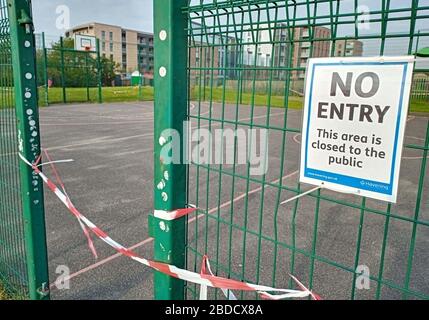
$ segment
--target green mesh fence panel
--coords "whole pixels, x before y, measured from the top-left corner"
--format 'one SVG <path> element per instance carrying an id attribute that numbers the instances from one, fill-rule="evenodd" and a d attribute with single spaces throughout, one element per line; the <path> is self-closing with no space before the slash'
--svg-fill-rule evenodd
<path id="1" fill-rule="evenodd" d="M 240 162 L 236 138 L 222 147 L 233 154 L 233 163 L 215 163 L 213 148 L 196 153 L 196 157 L 207 157 L 205 162 L 193 157 L 188 174 L 188 203 L 194 204 L 200 209 L 187 220 L 187 269 L 200 272 L 202 255 L 209 255 L 215 274 L 230 278 L 283 288 L 295 286 L 287 274 L 292 273 L 311 289 L 326 299 L 429 299 L 428 268 L 429 219 L 427 165 L 429 141 L 428 119 L 410 116 L 400 186 L 400 197 L 396 205 L 364 198 L 322 190 L 283 206 L 280 202 L 310 188 L 298 183 L 300 148 L 301 113 L 305 70 L 308 59 L 314 57 L 394 55 L 409 55 L 428 45 L 428 32 L 423 30 L 428 19 L 429 1 L 332 1 L 208 0 L 191 2 L 181 10 L 189 17 L 188 44 L 189 118 L 194 129 L 227 130 L 268 129 L 269 152 L 268 170 L 262 174 L 251 174 L 255 165 L 248 161 Z M 415 71 L 423 74 L 423 80 L 416 79 L 410 111 L 428 109 L 427 100 L 422 99 L 427 82 L 428 60 L 418 59 Z M 199 286 L 187 283 L 186 298 L 198 299 Z M 361 271 L 369 270 L 370 288 L 362 288 Z M 210 298 L 225 299 L 221 291 L 212 289 Z M 255 293 L 238 293 L 239 298 L 259 298 Z M 249 145 L 258 140 L 247 136 Z"/>
<path id="2" fill-rule="evenodd" d="M 7 293 L 14 297 L 28 297 L 28 283 L 25 250 L 21 196 L 21 190 L 17 138 L 17 120 L 15 114 L 14 82 L 12 72 L 12 59 L 10 29 L 6 0 L 0 0 L 0 284 Z"/>

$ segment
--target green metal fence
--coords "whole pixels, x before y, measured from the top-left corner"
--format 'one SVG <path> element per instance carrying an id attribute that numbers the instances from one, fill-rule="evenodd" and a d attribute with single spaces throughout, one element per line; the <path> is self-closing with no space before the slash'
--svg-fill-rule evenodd
<path id="1" fill-rule="evenodd" d="M 70 37 L 65 37 L 52 36 L 42 33 L 36 35 L 36 49 L 39 96 L 39 103 L 43 106 L 54 104 L 79 103 L 86 102 L 117 102 L 153 100 L 150 87 L 153 87 L 152 73 L 153 49 L 147 44 L 130 43 L 136 47 L 137 51 L 138 71 L 142 74 L 139 80 L 134 79 L 131 74 L 121 69 L 121 65 L 115 59 L 113 52 L 106 51 L 106 42 L 97 40 L 100 44 L 98 49 L 93 52 L 75 50 L 74 39 Z M 115 47 L 128 44 L 124 43 L 114 43 Z"/>
<path id="2" fill-rule="evenodd" d="M 35 64 L 33 28 L 31 18 L 30 1 L 0 0 L 0 285 L 8 294 L 9 298 L 24 299 L 45 299 L 49 297 L 46 247 L 42 182 L 37 175 L 33 175 L 32 169 L 19 160 L 18 152 L 30 161 L 34 161 L 40 153 L 40 146 L 37 101 L 37 90 L 35 78 Z"/>
<path id="3" fill-rule="evenodd" d="M 429 5 L 428 1 L 329 1 L 217 0 L 195 1 L 158 0 L 154 2 L 155 16 L 155 187 L 166 172 L 171 176 L 164 189 L 155 188 L 155 210 L 173 210 L 193 203 L 199 210 L 185 219 L 154 224 L 155 259 L 199 272 L 203 255 L 209 256 L 216 274 L 230 278 L 283 288 L 294 286 L 288 274 L 293 274 L 325 299 L 429 299 L 428 268 L 429 216 L 427 166 L 429 143 L 429 123 L 427 119 L 411 116 L 403 163 L 398 204 L 392 204 L 324 190 L 318 191 L 285 206 L 280 202 L 310 188 L 298 182 L 302 97 L 301 91 L 307 61 L 309 57 L 336 56 L 407 55 L 415 53 L 417 33 L 421 44 L 427 43 L 429 33 L 417 31 L 427 25 Z M 164 129 L 173 128 L 181 132 L 182 120 L 190 120 L 194 129 L 268 129 L 268 171 L 261 175 L 251 175 L 253 163 L 238 164 L 237 139 L 228 147 L 234 154 L 234 164 L 228 164 L 194 161 L 189 165 L 167 165 L 160 161 L 160 138 Z M 197 299 L 200 287 L 157 274 L 155 278 L 155 298 Z M 369 289 L 362 285 L 362 270 L 369 270 Z M 222 291 L 212 290 L 211 298 L 223 299 Z M 427 60 L 418 60 L 416 68 L 427 69 Z M 258 298 L 256 294 L 240 293 L 239 298 Z M 198 148 L 197 157 L 207 156 Z M 213 150 L 209 149 L 208 160 L 213 158 Z M 187 90 L 189 101 L 183 101 Z"/>
<path id="4" fill-rule="evenodd" d="M 429 78 L 422 78 L 418 79 L 418 78 L 413 80 L 412 91 L 412 95 L 411 95 L 413 99 L 424 100 L 429 100 Z"/>
<path id="5" fill-rule="evenodd" d="M 99 48 L 94 52 L 79 51 L 74 49 L 74 39 L 60 37 L 54 41 L 48 41 L 44 33 L 37 35 L 37 61 L 38 83 L 40 95 L 40 104 L 47 105 L 56 103 L 83 102 L 102 102 L 102 63 Z"/>

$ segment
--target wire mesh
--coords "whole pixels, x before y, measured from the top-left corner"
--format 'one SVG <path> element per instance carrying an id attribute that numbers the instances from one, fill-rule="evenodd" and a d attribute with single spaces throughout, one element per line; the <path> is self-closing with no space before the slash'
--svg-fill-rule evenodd
<path id="1" fill-rule="evenodd" d="M 36 54 L 39 95 L 39 105 L 46 105 L 60 103 L 93 102 L 98 101 L 98 93 L 99 81 L 97 57 L 96 53 L 74 50 L 74 40 L 70 38 L 61 39 L 60 37 L 49 36 L 42 34 L 36 34 Z"/>
<path id="2" fill-rule="evenodd" d="M 125 38 L 122 42 L 106 41 L 101 38 L 100 47 L 101 77 L 98 73 L 97 53 L 74 50 L 74 37 L 63 38 L 42 33 L 36 35 L 36 49 L 39 96 L 39 105 L 44 105 L 60 103 L 92 102 L 99 101 L 101 93 L 101 99 L 110 102 L 117 102 L 147 100 L 153 96 L 149 87 L 153 87 L 153 65 L 154 61 L 153 40 L 149 34 L 147 40 L 138 42 L 126 42 Z M 127 67 L 126 59 L 127 55 L 131 61 L 136 61 L 135 66 L 131 65 Z M 103 88 L 99 92 L 99 84 Z"/>
<path id="3" fill-rule="evenodd" d="M 11 297 L 18 298 L 28 297 L 28 282 L 25 250 L 20 178 L 18 156 L 17 120 L 15 114 L 14 85 L 12 71 L 12 59 L 10 31 L 6 0 L 0 0 L 0 285 Z"/>
<path id="4" fill-rule="evenodd" d="M 261 174 L 252 174 L 254 163 L 238 161 L 238 136 L 227 142 L 221 139 L 221 150 L 232 152 L 233 163 L 215 162 L 213 146 L 203 151 L 200 145 L 192 147 L 192 161 L 188 175 L 188 202 L 196 205 L 200 210 L 188 219 L 187 240 L 187 268 L 199 272 L 202 256 L 208 254 L 217 275 L 283 288 L 293 286 L 289 273 L 294 275 L 325 299 L 429 299 L 428 273 L 429 211 L 428 201 L 427 162 L 429 143 L 429 123 L 427 118 L 409 117 L 416 122 L 408 127 L 405 153 L 400 184 L 400 195 L 397 205 L 323 190 L 284 206 L 279 203 L 309 187 L 298 183 L 299 144 L 305 70 L 309 57 L 408 55 L 428 45 L 429 33 L 423 29 L 429 18 L 429 2 L 412 0 L 348 1 L 307 0 L 285 1 L 257 0 L 192 1 L 182 11 L 189 16 L 188 35 L 189 118 L 194 129 L 220 130 L 222 135 L 229 130 L 267 129 L 268 135 L 268 169 Z M 420 102 L 420 86 L 411 102 L 411 111 L 429 111 L 427 100 Z M 427 78 L 428 59 L 418 59 L 415 73 Z M 189 284 L 186 288 L 187 299 L 197 298 L 199 287 Z M 370 281 L 368 289 L 360 276 L 366 271 Z M 238 298 L 260 298 L 252 293 L 240 293 Z M 221 291 L 213 290 L 211 298 L 224 299 Z M 258 141 L 249 134 L 247 142 L 250 147 Z"/>

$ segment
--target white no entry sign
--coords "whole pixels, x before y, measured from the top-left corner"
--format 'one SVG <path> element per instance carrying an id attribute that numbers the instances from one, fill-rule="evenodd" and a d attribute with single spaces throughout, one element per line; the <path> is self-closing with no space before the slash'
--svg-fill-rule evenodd
<path id="1" fill-rule="evenodd" d="M 399 57 L 353 58 L 323 58 L 311 59 L 308 66 L 305 95 L 305 104 L 302 137 L 301 164 L 300 181 L 333 189 L 342 192 L 348 192 L 396 203 L 399 173 L 412 78 L 414 56 Z"/>

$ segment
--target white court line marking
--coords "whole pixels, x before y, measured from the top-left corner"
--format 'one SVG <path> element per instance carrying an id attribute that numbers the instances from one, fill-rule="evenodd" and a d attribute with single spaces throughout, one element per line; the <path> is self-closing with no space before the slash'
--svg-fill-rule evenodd
<path id="1" fill-rule="evenodd" d="M 42 123 L 41 121 L 41 126 L 77 126 L 96 125 L 115 125 L 134 124 L 138 124 L 151 122 L 154 120 L 152 119 L 145 119 L 147 120 L 136 121 L 116 122 L 93 123 L 84 123 L 86 122 L 78 123 L 54 123 L 56 124 L 50 123 Z"/>
<path id="2" fill-rule="evenodd" d="M 121 253 L 117 253 L 115 254 L 110 256 L 100 261 L 82 269 L 74 273 L 70 274 L 69 279 L 70 280 L 82 274 L 94 269 L 111 261 L 122 256 L 122 254 Z M 132 250 L 134 250 L 144 245 L 153 241 L 155 239 L 151 238 L 148 238 L 143 241 L 127 249 Z M 55 282 L 50 284 L 50 286 L 51 290 L 56 288 Z"/>
<path id="3" fill-rule="evenodd" d="M 125 119 L 134 118 L 134 116 L 130 116 L 124 115 L 123 111 L 119 110 L 112 112 L 107 112 L 107 111 L 95 113 L 88 113 L 90 114 L 82 113 L 74 113 L 56 112 L 56 110 L 52 110 L 48 115 L 45 115 L 46 112 L 40 112 L 40 120 L 47 119 L 54 119 L 85 118 L 85 120 L 89 116 L 96 118 L 105 119 Z M 153 115 L 153 110 L 148 110 L 144 112 L 142 111 L 135 113 L 137 117 L 143 118 L 149 115 Z"/>
<path id="4" fill-rule="evenodd" d="M 402 159 L 407 160 L 420 160 L 424 158 L 422 156 L 418 157 L 410 157 L 406 156 L 408 157 L 402 157 Z M 429 156 L 426 158 L 429 159 Z"/>
<path id="5" fill-rule="evenodd" d="M 423 156 L 419 156 L 414 157 L 408 156 L 403 156 L 402 159 L 405 160 L 420 160 L 424 158 Z M 301 136 L 301 134 L 297 134 L 293 136 L 294 143 L 301 144 L 301 141 L 297 140 L 299 139 L 297 138 Z M 417 137 L 409 136 L 405 136 L 405 138 L 409 138 L 418 140 L 425 141 L 425 139 Z M 429 155 L 427 158 L 429 159 Z"/>
<path id="6" fill-rule="evenodd" d="M 153 101 L 142 101 L 141 104 L 140 104 L 133 102 L 124 102 L 121 104 L 128 105 L 139 107 L 144 106 L 148 107 L 152 107 L 154 106 Z"/>
<path id="7" fill-rule="evenodd" d="M 298 139 L 298 137 L 302 136 L 301 135 L 299 132 L 297 135 L 296 133 L 293 137 L 294 142 L 298 144 L 302 144 L 301 143 Z"/>
<path id="8" fill-rule="evenodd" d="M 405 157 L 404 155 L 403 159 L 408 160 L 420 160 L 424 158 L 423 156 L 417 157 L 410 157 L 412 156 L 408 157 L 409 156 Z M 425 141 L 425 139 L 417 137 L 411 136 L 406 136 L 406 138 L 418 140 L 423 141 Z M 426 158 L 429 159 L 429 156 Z"/>
<path id="9" fill-rule="evenodd" d="M 88 266 L 73 273 L 69 275 L 69 280 L 77 277 L 85 273 L 114 260 L 122 256 L 122 253 L 117 253 L 98 262 Z M 211 214 L 232 204 L 246 197 L 246 195 L 250 195 L 258 192 L 262 190 L 262 188 L 270 188 L 270 185 L 265 185 L 260 187 L 259 187 L 252 190 L 247 193 L 248 194 L 244 193 L 237 197 L 222 204 L 218 207 L 213 208 L 208 211 L 208 214 Z M 129 248 L 130 250 L 134 250 L 152 242 L 154 239 L 150 237 Z M 300 172 L 297 170 L 281 178 L 272 181 L 271 183 L 274 184 L 294 176 Z M 190 224 L 205 216 L 205 214 L 201 214 L 188 220 L 188 224 Z M 51 290 L 56 289 L 55 283 L 51 283 L 50 286 Z"/>
<path id="10" fill-rule="evenodd" d="M 144 138 L 153 137 L 153 133 L 148 133 L 146 134 L 138 135 L 126 137 L 110 139 L 108 140 L 103 140 L 90 142 L 73 144 L 62 146 L 57 146 L 48 148 L 48 150 L 52 151 L 53 150 L 58 150 L 64 148 L 70 148 L 84 146 L 94 144 L 117 142 L 123 141 L 136 138 Z M 254 116 L 253 119 L 265 118 L 268 116 L 266 115 L 263 115 L 259 116 Z M 269 115 L 271 116 L 275 116 L 280 115 L 285 113 L 283 112 L 279 113 L 273 113 Z M 212 127 L 221 125 L 222 124 L 218 122 L 210 124 Z M 250 120 L 252 119 L 250 116 L 249 118 L 245 118 L 239 119 L 240 123 L 242 121 Z M 208 124 L 206 125 L 201 126 L 201 128 L 205 128 L 210 126 Z"/>
<path id="11" fill-rule="evenodd" d="M 68 145 L 59 146 L 48 148 L 49 151 L 54 150 L 70 148 L 84 146 L 90 145 L 103 143 L 118 142 L 136 138 L 144 138 L 153 136 L 153 134 L 149 133 L 148 134 L 144 134 L 132 136 L 117 138 L 105 140 L 102 138 L 103 140 L 98 141 L 94 141 L 82 143 L 80 143 Z"/>
<path id="12" fill-rule="evenodd" d="M 425 141 L 425 139 L 423 138 L 412 136 L 406 136 L 406 138 L 415 139 L 416 140 Z"/>
<path id="13" fill-rule="evenodd" d="M 117 117 L 113 116 L 101 116 L 91 117 L 93 118 L 97 118 L 97 120 L 105 119 L 114 120 L 119 121 L 117 120 L 128 121 L 126 120 L 134 121 L 137 119 L 141 120 L 148 119 L 148 117 L 153 118 L 153 114 L 152 112 L 147 114 L 147 116 L 142 115 L 125 117 L 121 115 Z M 88 116 L 59 116 L 58 117 L 54 116 L 41 116 L 39 117 L 40 121 L 51 120 L 60 120 L 67 121 L 74 120 L 78 121 L 82 119 L 88 119 Z"/>
<path id="14" fill-rule="evenodd" d="M 71 145 L 56 146 L 48 148 L 49 151 L 56 150 L 67 149 L 77 147 L 85 146 L 95 144 L 101 144 L 105 143 L 125 141 L 130 139 L 139 138 L 146 138 L 153 137 L 153 133 L 147 133 L 149 134 L 144 134 L 132 136 L 116 138 L 111 139 L 107 140 L 102 138 L 100 141 L 95 141 L 83 143 L 69 144 Z M 260 116 L 254 116 L 253 119 L 267 118 L 267 115 L 262 115 Z M 239 122 L 250 120 L 252 120 L 252 117 L 245 118 L 239 119 Z M 273 113 L 269 115 L 271 116 L 284 115 L 284 112 L 277 113 Z M 211 127 L 219 126 L 223 123 L 217 122 L 211 124 Z M 200 128 L 205 128 L 210 127 L 210 124 L 200 126 Z M 10 153 L 8 154 L 4 154 L 0 156 L 7 156 L 18 153 Z M 153 149 L 149 149 L 149 151 Z M 194 120 L 197 121 L 197 119 Z M 230 124 L 233 125 L 235 124 Z"/>
<path id="15" fill-rule="evenodd" d="M 210 109 L 208 110 L 207 111 L 200 114 L 201 115 L 195 114 L 191 114 L 191 116 L 201 116 L 206 115 L 210 113 Z M 191 106 L 190 111 L 193 111 L 191 110 L 196 109 L 196 105 L 193 103 L 191 103 Z M 204 104 L 207 108 L 208 107 L 210 106 L 206 103 L 201 103 L 202 107 Z"/>

